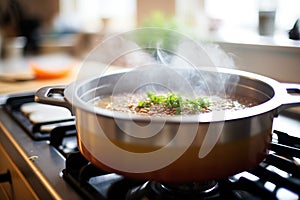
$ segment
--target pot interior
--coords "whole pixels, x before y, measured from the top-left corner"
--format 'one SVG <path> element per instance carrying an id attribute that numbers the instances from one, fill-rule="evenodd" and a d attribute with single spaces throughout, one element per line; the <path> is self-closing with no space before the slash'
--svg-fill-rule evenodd
<path id="1" fill-rule="evenodd" d="M 151 68 L 152 69 L 135 70 L 128 72 L 123 72 L 92 79 L 78 86 L 76 92 L 76 96 L 85 103 L 92 103 L 98 99 L 105 96 L 110 96 L 115 94 L 144 92 L 149 91 L 158 91 L 175 92 L 180 94 L 213 96 L 228 97 L 243 97 L 254 100 L 258 104 L 264 103 L 273 98 L 275 94 L 273 87 L 267 83 L 254 77 L 251 77 L 238 74 L 212 71 L 184 69 L 171 70 L 167 69 Z"/>

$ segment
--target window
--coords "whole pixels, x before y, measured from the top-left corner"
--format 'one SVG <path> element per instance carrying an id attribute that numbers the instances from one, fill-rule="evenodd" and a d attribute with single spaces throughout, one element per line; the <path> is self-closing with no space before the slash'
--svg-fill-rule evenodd
<path id="1" fill-rule="evenodd" d="M 236 0 L 228 0 L 224 1 L 220 0 L 205 0 L 205 12 L 209 18 L 218 19 L 222 20 L 222 27 L 231 28 L 239 28 L 251 30 L 257 30 L 258 22 L 258 11 L 259 5 L 257 5 L 263 1 L 261 0 L 242 0 L 244 1 Z M 282 33 L 286 33 L 286 31 L 292 28 L 297 18 L 300 18 L 300 0 L 269 0 L 273 5 L 276 4 L 276 18 L 275 23 L 276 31 Z"/>

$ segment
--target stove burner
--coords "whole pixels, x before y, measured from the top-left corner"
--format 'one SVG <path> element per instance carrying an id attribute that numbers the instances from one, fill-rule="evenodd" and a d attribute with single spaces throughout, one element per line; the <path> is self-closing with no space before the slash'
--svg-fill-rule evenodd
<path id="1" fill-rule="evenodd" d="M 35 123 L 30 120 L 29 117 L 24 114 L 21 110 L 21 106 L 27 103 L 35 102 L 34 101 L 34 95 L 32 94 L 25 94 L 21 96 L 13 96 L 9 97 L 4 105 L 5 110 L 11 115 L 14 119 L 27 133 L 34 140 L 46 140 L 50 139 L 50 134 L 51 130 L 47 130 L 50 128 L 42 129 L 45 127 L 50 127 L 63 126 L 63 124 L 74 124 L 74 125 L 68 125 L 74 127 L 73 129 L 69 129 L 69 131 L 64 135 L 68 136 L 72 136 L 76 135 L 75 125 L 75 121 L 75 120 L 69 118 L 51 121 L 47 121 L 39 122 Z"/>
<path id="2" fill-rule="evenodd" d="M 219 187 L 217 181 L 210 181 L 199 183 L 196 182 L 183 184 L 174 185 L 168 184 L 164 184 L 152 181 L 149 181 L 139 187 L 137 187 L 128 192 L 127 195 L 126 200 L 136 200 L 151 199 L 158 200 L 156 199 L 174 200 L 178 200 L 183 199 L 192 200 L 201 199 L 205 200 L 210 199 L 218 199 L 220 195 L 219 192 Z"/>
<path id="3" fill-rule="evenodd" d="M 65 158 L 71 153 L 73 153 L 78 151 L 77 142 L 77 138 L 73 134 L 69 134 L 69 132 L 76 130 L 76 129 L 75 125 L 70 125 L 66 126 L 62 126 L 54 128 L 50 133 L 50 139 L 49 137 L 50 143 L 51 147 L 52 146 L 60 152 Z"/>

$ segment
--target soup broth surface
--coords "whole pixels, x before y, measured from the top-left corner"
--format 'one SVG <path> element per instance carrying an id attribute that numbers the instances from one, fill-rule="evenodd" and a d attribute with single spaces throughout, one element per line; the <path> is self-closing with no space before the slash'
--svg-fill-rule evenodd
<path id="1" fill-rule="evenodd" d="M 253 99 L 244 97 L 236 97 L 224 98 L 217 96 L 212 96 L 208 97 L 204 96 L 200 96 L 195 98 L 189 98 L 176 94 L 156 93 L 151 96 L 146 93 L 138 93 L 134 94 L 130 93 L 123 93 L 110 96 L 105 96 L 98 99 L 94 102 L 95 106 L 110 110 L 123 112 L 127 112 L 135 114 L 148 115 L 163 116 L 182 115 L 186 115 L 197 114 L 214 111 L 225 110 L 230 110 L 234 111 L 243 109 L 258 105 L 258 102 Z M 162 99 L 162 102 L 156 102 L 152 100 L 158 99 L 158 101 Z"/>

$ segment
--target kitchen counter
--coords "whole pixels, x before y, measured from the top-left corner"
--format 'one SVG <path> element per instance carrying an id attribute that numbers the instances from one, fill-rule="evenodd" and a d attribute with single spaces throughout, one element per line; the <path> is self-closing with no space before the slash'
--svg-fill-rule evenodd
<path id="1" fill-rule="evenodd" d="M 31 57 L 23 58 L 25 57 L 20 57 L 7 61 L 0 61 L 0 75 L 21 75 L 23 74 L 27 76 L 32 74 L 29 65 L 29 60 L 34 60 L 43 64 L 44 63 L 49 65 L 49 63 L 55 67 L 59 67 L 58 65 L 62 63 L 76 63 L 70 73 L 65 76 L 60 78 L 44 79 L 36 79 L 24 81 L 8 81 L 0 80 L 0 95 L 5 94 L 19 93 L 28 92 L 32 92 L 42 87 L 46 86 L 67 85 L 79 78 L 83 78 L 89 76 L 94 76 L 97 74 L 101 75 L 104 71 L 107 72 L 115 70 L 122 69 L 122 67 L 110 67 L 107 69 L 106 65 L 95 62 L 82 60 L 72 57 L 67 54 L 61 53 L 46 55 Z"/>
<path id="2" fill-rule="evenodd" d="M 25 92 L 34 91 L 41 87 L 45 86 L 56 85 L 65 85 L 70 83 L 74 79 L 73 76 L 74 75 L 70 75 L 64 78 L 55 79 L 47 80 L 36 80 L 28 81 L 10 82 L 6 82 L 0 81 L 0 94 L 4 94 L 20 92 Z"/>
<path id="3" fill-rule="evenodd" d="M 46 62 L 48 56 L 54 64 L 53 60 L 58 63 L 68 60 L 69 61 L 75 61 L 75 58 L 72 58 L 67 55 L 63 54 L 57 54 L 53 55 L 46 55 L 41 56 L 25 57 L 18 57 L 10 58 L 6 60 L 0 60 L 0 75 L 5 77 L 9 76 L 9 77 L 13 76 L 22 77 L 24 74 L 24 77 L 30 77 L 32 73 L 29 67 L 29 62 L 32 60 L 36 60 Z M 67 76 L 61 78 L 49 79 L 37 79 L 22 81 L 14 81 L 0 80 L 0 94 L 6 94 L 11 93 L 24 92 L 33 91 L 41 87 L 49 85 L 62 85 L 67 84 L 71 82 L 75 79 L 76 75 L 77 67 L 74 67 Z"/>
<path id="4" fill-rule="evenodd" d="M 281 82 L 292 82 L 299 83 L 300 62 L 299 58 L 300 54 L 300 45 L 299 41 L 289 41 L 294 43 L 292 44 L 280 46 L 272 45 L 261 45 L 234 43 L 223 42 L 219 41 L 220 47 L 231 56 L 232 56 L 238 69 L 263 75 L 274 79 Z M 72 57 L 66 53 L 57 53 L 53 54 L 50 54 L 33 57 L 28 57 L 16 56 L 11 60 L 6 61 L 0 60 L 0 74 L 11 73 L 30 73 L 28 64 L 29 60 L 42 59 L 44 63 L 48 63 L 50 61 L 55 64 L 55 62 L 59 63 L 63 61 L 75 61 L 79 63 L 69 75 L 65 77 L 57 79 L 39 80 L 20 82 L 8 82 L 0 81 L 0 94 L 20 92 L 32 91 L 44 86 L 57 85 L 65 85 L 70 83 L 77 79 L 79 69 L 80 71 L 80 76 L 83 76 L 81 68 L 80 70 L 83 60 L 85 65 L 87 61 L 83 59 L 78 60 L 77 58 Z M 99 63 L 91 63 L 88 67 L 84 67 L 85 74 L 94 74 L 95 71 L 99 70 Z M 20 52 L 15 52 L 15 54 L 20 55 Z M 254 42 L 248 38 L 249 42 Z M 104 68 L 106 66 L 101 66 L 100 68 Z"/>

